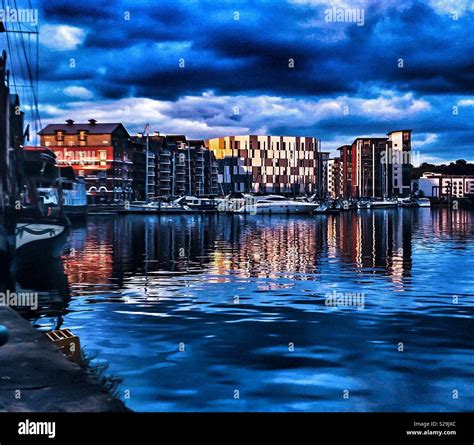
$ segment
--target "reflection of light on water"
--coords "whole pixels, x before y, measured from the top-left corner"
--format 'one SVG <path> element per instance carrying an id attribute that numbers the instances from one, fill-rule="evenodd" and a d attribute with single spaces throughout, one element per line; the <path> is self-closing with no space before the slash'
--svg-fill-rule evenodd
<path id="1" fill-rule="evenodd" d="M 444 209 L 417 209 L 405 211 L 364 211 L 314 217 L 235 218 L 231 216 L 159 218 L 118 217 L 112 220 L 90 217 L 87 227 L 71 230 L 70 245 L 76 252 L 63 257 L 73 298 L 63 307 L 64 324 L 80 336 L 82 343 L 110 366 L 110 373 L 121 377 L 134 396 L 125 402 L 138 411 L 235 410 L 235 400 L 226 396 L 239 387 L 247 410 L 395 410 L 470 410 L 474 401 L 468 394 L 453 405 L 438 381 L 447 379 L 463 389 L 467 387 L 467 376 L 472 366 L 472 343 L 467 326 L 473 315 L 472 276 L 474 225 L 471 214 L 448 215 Z M 365 307 L 327 307 L 325 301 L 327 292 L 363 293 Z M 396 346 L 403 334 L 409 333 L 410 346 L 404 354 L 402 367 Z M 349 401 L 341 401 L 340 391 L 348 386 L 355 389 Z M 51 326 L 51 315 L 35 320 L 40 327 Z M 460 296 L 460 304 L 452 304 L 453 291 Z M 178 350 L 181 343 L 185 344 L 185 353 Z M 287 350 L 290 343 L 294 343 L 294 352 Z"/>
<path id="2" fill-rule="evenodd" d="M 260 277 L 277 278 L 279 273 L 293 273 L 306 274 L 313 273 L 316 261 L 316 238 L 314 224 L 310 224 L 306 221 L 288 219 L 273 225 L 266 226 L 260 225 L 255 230 L 244 230 L 237 245 L 228 245 L 226 253 L 217 250 L 212 254 L 211 273 L 216 274 L 223 274 L 230 270 L 245 278 Z"/>

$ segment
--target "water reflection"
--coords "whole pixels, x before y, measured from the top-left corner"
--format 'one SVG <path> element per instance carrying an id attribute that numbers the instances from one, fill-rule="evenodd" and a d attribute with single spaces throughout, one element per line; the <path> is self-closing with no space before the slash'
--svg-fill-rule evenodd
<path id="1" fill-rule="evenodd" d="M 193 215 L 158 217 L 90 217 L 86 226 L 72 229 L 63 263 L 69 286 L 62 312 L 64 324 L 81 337 L 81 343 L 110 365 L 110 372 L 124 378 L 123 389 L 130 389 L 133 397 L 125 402 L 133 409 L 153 411 L 170 410 L 313 410 L 317 411 L 402 410 L 472 410 L 472 288 L 474 213 L 462 210 L 451 212 L 446 209 L 385 209 L 314 217 Z M 326 306 L 326 297 L 331 293 L 358 293 L 364 295 L 364 308 Z M 32 314 L 38 327 L 50 327 L 54 313 Z M 458 400 L 451 397 L 455 388 L 464 394 Z M 341 395 L 346 388 L 351 393 L 348 400 Z"/>

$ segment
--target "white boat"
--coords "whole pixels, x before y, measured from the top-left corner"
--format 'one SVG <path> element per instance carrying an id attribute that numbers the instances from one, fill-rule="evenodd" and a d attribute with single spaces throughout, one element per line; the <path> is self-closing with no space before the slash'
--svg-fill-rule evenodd
<path id="1" fill-rule="evenodd" d="M 218 203 L 215 198 L 203 197 L 187 196 L 183 196 L 174 201 L 175 204 L 189 208 L 190 211 L 197 212 L 217 212 Z"/>
<path id="2" fill-rule="evenodd" d="M 371 209 L 384 208 L 390 208 L 397 207 L 398 203 L 397 199 L 385 198 L 384 198 L 380 200 L 374 200 L 370 202 L 370 207 Z"/>
<path id="3" fill-rule="evenodd" d="M 431 207 L 431 200 L 430 202 L 429 198 L 418 198 L 417 200 L 416 198 L 416 203 L 417 203 L 419 207 Z"/>
<path id="4" fill-rule="evenodd" d="M 358 209 L 370 209 L 371 207 L 371 202 L 368 200 L 359 200 L 356 205 Z"/>
<path id="5" fill-rule="evenodd" d="M 142 202 L 133 202 L 123 210 L 119 213 L 132 214 L 178 214 L 187 213 L 191 212 L 190 208 L 184 205 L 181 205 L 175 202 L 153 201 L 148 203 Z"/>
<path id="6" fill-rule="evenodd" d="M 244 199 L 235 200 L 233 213 L 252 214 L 313 214 L 320 204 L 313 202 L 307 202 L 289 199 L 285 197 L 277 195 L 260 196 L 248 195 L 244 195 Z"/>
<path id="7" fill-rule="evenodd" d="M 331 201 L 327 201 L 319 204 L 314 213 L 319 214 L 339 213 L 341 209 L 337 202 Z"/>
<path id="8" fill-rule="evenodd" d="M 81 177 L 76 177 L 73 170 L 70 166 L 60 167 L 61 177 L 60 178 L 63 202 L 63 208 L 66 215 L 71 219 L 82 218 L 86 216 L 88 211 L 86 187 L 85 180 Z"/>
<path id="9" fill-rule="evenodd" d="M 398 206 L 404 208 L 410 208 L 419 207 L 416 201 L 410 198 L 405 198 L 407 199 L 399 199 L 398 202 Z"/>

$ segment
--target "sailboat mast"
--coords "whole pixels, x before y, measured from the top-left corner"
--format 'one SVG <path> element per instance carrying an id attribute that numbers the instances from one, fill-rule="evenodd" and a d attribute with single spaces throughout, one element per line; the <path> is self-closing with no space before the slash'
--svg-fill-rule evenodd
<path id="1" fill-rule="evenodd" d="M 146 124 L 145 129 L 146 137 L 146 141 L 145 168 L 145 200 L 147 203 L 148 199 L 148 193 L 149 185 L 148 187 L 149 179 L 149 128 L 149 124 Z"/>

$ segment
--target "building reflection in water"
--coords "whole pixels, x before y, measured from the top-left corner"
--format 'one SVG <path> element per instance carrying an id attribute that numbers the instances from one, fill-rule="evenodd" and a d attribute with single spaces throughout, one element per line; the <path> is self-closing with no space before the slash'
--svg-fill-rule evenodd
<path id="1" fill-rule="evenodd" d="M 165 276 L 206 273 L 214 277 L 225 277 L 232 274 L 245 278 L 256 277 L 302 279 L 317 279 L 322 259 L 334 259 L 346 267 L 364 274 L 384 274 L 397 283 L 411 276 L 412 233 L 420 230 L 428 237 L 426 219 L 431 217 L 429 212 L 380 210 L 376 211 L 352 212 L 312 218 L 217 216 L 194 215 L 190 216 L 144 217 L 91 218 L 88 226 L 72 230 L 68 251 L 63 258 L 68 281 L 79 292 L 82 284 L 96 284 L 99 292 L 102 284 L 121 286 L 128 275 L 158 272 Z M 467 229 L 470 215 L 466 212 L 449 220 L 447 211 L 437 210 L 432 213 L 432 233 Z"/>
<path id="2" fill-rule="evenodd" d="M 231 275 L 242 279 L 259 278 L 305 280 L 319 280 L 322 274 L 321 263 L 326 261 L 339 263 L 341 268 L 356 272 L 362 276 L 376 274 L 387 276 L 399 291 L 410 281 L 412 266 L 412 237 L 428 241 L 434 237 L 459 235 L 460 239 L 471 230 L 473 214 L 465 210 L 431 209 L 387 210 L 344 212 L 338 215 L 309 217 L 196 215 L 157 217 L 90 217 L 87 225 L 72 228 L 62 265 L 41 265 L 34 271 L 17 274 L 17 284 L 21 287 L 53 288 L 67 300 L 69 296 L 68 282 L 73 296 L 84 295 L 91 292 L 91 285 L 95 294 L 125 287 L 130 276 L 145 276 L 149 281 L 181 275 L 206 274 L 209 282 L 225 282 Z"/>
<path id="3" fill-rule="evenodd" d="M 65 326 L 81 337 L 82 344 L 110 366 L 110 373 L 124 378 L 124 388 L 131 388 L 135 395 L 129 406 L 140 411 L 165 411 L 234 410 L 233 388 L 241 387 L 249 403 L 242 409 L 325 410 L 404 410 L 469 409 L 471 399 L 459 399 L 464 405 L 451 405 L 440 382 L 440 378 L 464 390 L 472 359 L 470 338 L 457 333 L 468 332 L 472 303 L 472 279 L 469 272 L 474 227 L 473 214 L 463 210 L 457 213 L 444 209 L 389 209 L 346 212 L 336 215 L 310 217 L 199 215 L 158 217 L 122 216 L 112 217 L 90 216 L 86 226 L 73 228 L 63 258 L 71 299 L 57 266 L 44 271 L 21 286 L 42 284 L 43 289 L 63 287 L 67 292 L 57 311 L 37 312 L 36 325 L 49 329 L 60 311 L 64 313 Z M 333 292 L 362 295 L 364 307 L 327 307 L 327 295 Z M 402 368 L 396 344 L 406 339 L 410 343 Z M 354 388 L 352 406 L 341 400 L 341 388 Z M 287 347 L 289 340 L 298 345 L 298 352 L 289 354 Z M 186 353 L 177 352 L 178 341 L 186 343 Z M 452 304 L 453 291 L 459 296 L 460 304 Z M 233 303 L 237 294 L 242 300 L 240 306 Z"/>

